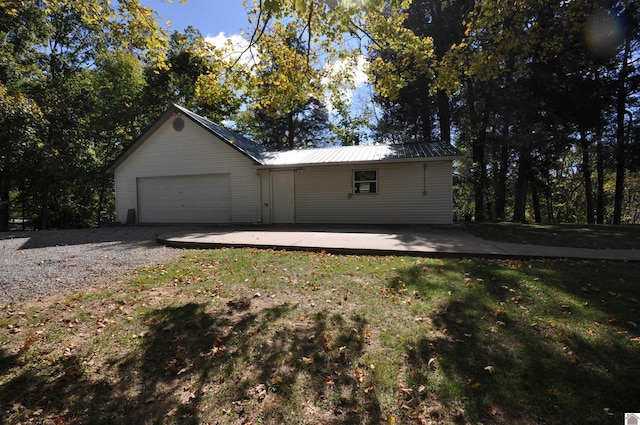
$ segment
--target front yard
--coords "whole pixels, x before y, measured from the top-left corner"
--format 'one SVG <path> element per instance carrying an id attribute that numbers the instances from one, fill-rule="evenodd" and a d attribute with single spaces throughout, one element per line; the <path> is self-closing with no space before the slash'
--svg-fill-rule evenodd
<path id="1" fill-rule="evenodd" d="M 336 255 L 248 249 L 225 249 L 208 251 L 185 251 L 178 262 L 140 269 L 129 278 L 46 299 L 0 306 L 0 422 L 63 424 L 97 423 L 342 424 L 516 423 L 521 424 L 621 424 L 625 413 L 640 410 L 640 350 L 638 265 L 631 263 L 441 259 Z"/>

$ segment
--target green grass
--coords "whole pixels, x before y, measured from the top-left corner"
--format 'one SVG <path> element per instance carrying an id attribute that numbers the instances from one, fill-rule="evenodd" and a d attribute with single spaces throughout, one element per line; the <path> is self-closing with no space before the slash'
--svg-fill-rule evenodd
<path id="1" fill-rule="evenodd" d="M 567 224 L 553 225 L 506 223 L 465 223 L 465 230 L 475 236 L 484 239 L 503 242 L 565 247 L 573 247 L 603 249 L 640 249 L 640 226 L 634 225 L 619 226 L 607 225 L 581 225 Z"/>
<path id="2" fill-rule="evenodd" d="M 636 263 L 483 260 L 358 256 L 243 249 L 223 249 L 210 251 L 185 251 L 179 262 L 140 269 L 128 282 L 117 282 L 83 293 L 72 293 L 41 302 L 28 302 L 0 307 L 0 423 L 177 423 L 334 424 L 422 423 L 620 424 L 626 411 L 637 409 L 640 369 L 639 291 Z"/>

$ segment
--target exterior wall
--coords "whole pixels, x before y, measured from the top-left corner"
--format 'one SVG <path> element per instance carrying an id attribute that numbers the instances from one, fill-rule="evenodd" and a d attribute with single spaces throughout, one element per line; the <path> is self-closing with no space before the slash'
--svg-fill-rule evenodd
<path id="1" fill-rule="evenodd" d="M 117 221 L 125 223 L 128 209 L 138 209 L 136 177 L 200 175 L 198 174 L 231 174 L 231 218 L 233 223 L 254 223 L 260 221 L 260 179 L 256 174 L 256 170 L 252 161 L 189 119 L 184 117 L 184 129 L 178 133 L 172 128 L 173 115 L 169 118 L 117 167 L 114 174 L 116 194 Z"/>
<path id="2" fill-rule="evenodd" d="M 430 162 L 407 162 L 392 164 L 317 166 L 309 166 L 295 172 L 295 223 L 328 223 L 451 224 L 453 219 L 452 192 L 452 161 L 432 161 Z M 353 170 L 377 169 L 378 194 L 353 194 Z"/>

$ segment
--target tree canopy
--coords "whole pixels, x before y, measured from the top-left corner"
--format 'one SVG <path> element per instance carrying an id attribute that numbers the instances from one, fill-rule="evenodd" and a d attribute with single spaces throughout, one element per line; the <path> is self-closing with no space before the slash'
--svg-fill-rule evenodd
<path id="1" fill-rule="evenodd" d="M 640 80 L 640 12 L 635 1 L 555 1 L 395 0 L 342 1 L 330 0 L 255 0 L 245 4 L 249 21 L 245 46 L 216 47 L 207 43 L 195 27 L 169 34 L 161 28 L 159 15 L 136 0 L 123 2 L 51 0 L 0 1 L 0 125 L 0 223 L 5 231 L 12 216 L 30 219 L 38 228 L 85 226 L 109 219 L 113 210 L 113 186 L 104 169 L 173 101 L 219 122 L 230 124 L 272 150 L 336 144 L 439 142 L 451 142 L 469 155 L 456 165 L 456 213 L 458 219 L 619 223 L 640 222 L 638 123 Z M 355 113 L 350 94 L 356 87 L 353 68 L 363 66 L 373 98 Z"/>

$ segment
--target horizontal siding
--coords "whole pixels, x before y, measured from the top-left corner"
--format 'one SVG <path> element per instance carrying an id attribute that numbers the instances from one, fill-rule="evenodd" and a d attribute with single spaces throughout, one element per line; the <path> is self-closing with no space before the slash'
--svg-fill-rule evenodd
<path id="1" fill-rule="evenodd" d="M 173 117 L 169 117 L 156 131 L 115 170 L 117 221 L 125 222 L 128 209 L 137 209 L 137 199 L 136 178 L 141 177 L 176 176 L 207 174 L 231 174 L 231 212 L 232 222 L 243 223 L 259 222 L 260 206 L 260 180 L 256 173 L 254 165 L 251 160 L 228 145 L 189 119 L 185 119 L 185 125 L 183 131 L 177 132 L 172 128 Z"/>
<path id="2" fill-rule="evenodd" d="M 450 161 L 428 162 L 425 170 L 422 163 L 383 164 L 369 167 L 340 166 L 322 167 L 306 167 L 304 172 L 296 172 L 296 223 L 335 223 L 452 224 L 452 170 Z M 352 194 L 353 169 L 376 169 L 378 173 L 378 194 Z"/>

